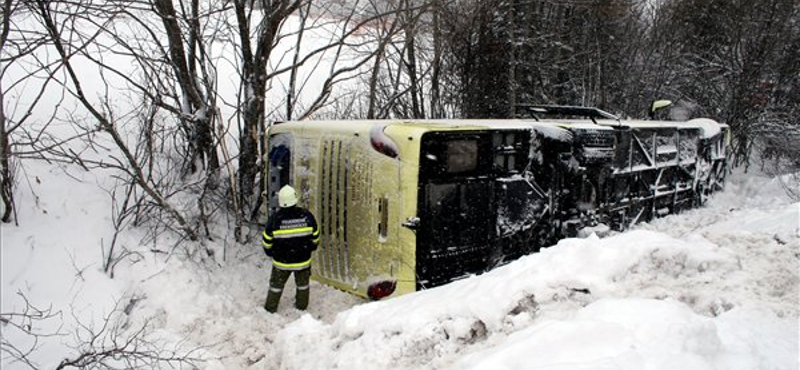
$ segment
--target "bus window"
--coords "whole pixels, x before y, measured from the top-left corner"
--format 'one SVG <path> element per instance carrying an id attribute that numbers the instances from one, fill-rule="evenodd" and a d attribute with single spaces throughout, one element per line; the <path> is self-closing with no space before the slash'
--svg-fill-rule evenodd
<path id="1" fill-rule="evenodd" d="M 290 134 L 279 133 L 271 136 L 269 144 L 270 148 L 268 158 L 268 173 L 267 194 L 269 201 L 268 205 L 270 215 L 278 209 L 277 194 L 280 188 L 286 185 L 291 185 L 292 141 Z"/>
<path id="2" fill-rule="evenodd" d="M 494 168 L 498 175 L 520 173 L 524 169 L 530 145 L 530 140 L 529 135 L 522 132 L 495 132 L 492 139 L 494 160 Z"/>
<path id="3" fill-rule="evenodd" d="M 478 144 L 477 140 L 471 139 L 464 139 L 460 140 L 449 140 L 446 145 L 447 161 L 446 173 L 459 173 L 473 171 L 476 169 L 478 161 Z"/>
<path id="4" fill-rule="evenodd" d="M 490 153 L 491 147 L 491 137 L 486 133 L 479 132 L 463 133 L 449 133 L 433 132 L 425 134 L 422 140 L 420 158 L 420 171 L 423 178 L 431 179 L 435 178 L 444 179 L 451 179 L 455 177 L 462 177 L 484 176 L 491 172 L 492 160 Z"/>

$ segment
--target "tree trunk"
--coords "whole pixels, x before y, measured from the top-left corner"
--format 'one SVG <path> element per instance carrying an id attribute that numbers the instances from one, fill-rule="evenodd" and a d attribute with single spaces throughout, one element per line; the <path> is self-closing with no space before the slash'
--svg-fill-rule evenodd
<path id="1" fill-rule="evenodd" d="M 441 14 L 440 1 L 436 0 L 433 4 L 432 12 L 433 20 L 433 52 L 431 84 L 431 111 L 430 113 L 432 118 L 443 118 L 444 114 L 441 104 L 440 80 L 442 52 L 442 33 L 440 21 Z"/>
<path id="2" fill-rule="evenodd" d="M 206 167 L 207 173 L 214 173 L 219 167 L 219 161 L 214 144 L 212 122 L 215 107 L 210 106 L 212 91 L 204 91 L 199 85 L 201 78 L 198 74 L 196 63 L 201 62 L 204 57 L 202 51 L 198 52 L 198 48 L 202 47 L 198 20 L 199 4 L 198 0 L 193 0 L 188 21 L 191 25 L 187 41 L 188 53 L 184 44 L 184 38 L 172 0 L 153 0 L 153 4 L 163 24 L 169 42 L 168 53 L 171 65 L 174 69 L 183 94 L 185 110 L 181 119 L 188 137 L 189 155 L 189 166 L 192 172 L 197 171 L 197 162 Z"/>
<path id="3" fill-rule="evenodd" d="M 508 115 L 511 119 L 516 117 L 517 96 L 517 68 L 518 60 L 517 51 L 518 35 L 519 35 L 516 15 L 517 11 L 517 1 L 511 0 L 508 13 L 509 14 L 508 35 L 509 52 L 508 85 L 509 92 L 508 107 Z"/>
<path id="4" fill-rule="evenodd" d="M 377 83 L 380 76 L 380 66 L 382 61 L 385 48 L 385 43 L 381 42 L 375 57 L 375 62 L 374 62 L 369 81 L 368 104 L 367 119 L 376 119 L 377 89 Z"/>
<path id="5" fill-rule="evenodd" d="M 418 119 L 424 117 L 424 112 L 421 107 L 419 95 L 419 80 L 417 74 L 417 68 L 415 44 L 416 19 L 411 8 L 410 0 L 406 0 L 405 39 L 408 58 L 406 65 L 409 78 L 410 88 L 409 92 L 411 97 L 412 111 L 412 118 Z"/>
<path id="6" fill-rule="evenodd" d="M 13 172 L 10 166 L 11 162 L 11 155 L 9 133 L 7 129 L 7 119 L 4 108 L 5 104 L 2 82 L 2 78 L 0 78 L 0 198 L 3 204 L 3 213 L 0 219 L 4 224 L 10 222 L 12 213 L 15 213 L 15 208 L 13 196 Z M 12 9 L 12 0 L 4 0 L 3 7 L 2 21 L 3 23 L 2 34 L 0 34 L 0 51 L 3 51 L 10 31 L 10 21 Z"/>
<path id="7" fill-rule="evenodd" d="M 250 20 L 247 8 L 249 0 L 235 0 L 234 4 L 242 49 L 242 89 L 244 96 L 241 109 L 242 123 L 240 135 L 239 177 L 240 197 L 240 203 L 243 213 L 251 207 L 256 188 L 256 177 L 259 172 L 258 159 L 261 154 L 258 145 L 260 128 L 265 118 L 264 103 L 266 91 L 267 73 L 266 68 L 272 51 L 279 27 L 284 20 L 301 6 L 301 0 L 280 0 L 267 2 L 262 10 L 264 17 L 258 27 L 255 50 L 251 47 Z"/>
<path id="8" fill-rule="evenodd" d="M 3 203 L 3 213 L 0 219 L 3 223 L 7 223 L 11 221 L 11 216 L 14 211 L 13 186 L 13 174 L 10 165 L 10 155 L 11 157 L 9 134 L 6 129 L 6 118 L 4 110 L 5 103 L 2 85 L 0 81 L 0 197 Z"/>

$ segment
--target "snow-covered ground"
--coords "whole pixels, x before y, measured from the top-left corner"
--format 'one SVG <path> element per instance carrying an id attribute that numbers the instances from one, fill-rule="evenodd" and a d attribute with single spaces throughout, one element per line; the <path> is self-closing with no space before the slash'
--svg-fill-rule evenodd
<path id="1" fill-rule="evenodd" d="M 149 341 L 205 359 L 198 366 L 203 369 L 799 369 L 800 295 L 800 205 L 787 199 L 776 180 L 753 174 L 733 174 L 725 192 L 713 196 L 705 207 L 640 225 L 634 230 L 602 238 L 566 239 L 548 249 L 487 273 L 434 289 L 378 302 L 367 302 L 313 282 L 310 309 L 303 313 L 292 308 L 293 288 L 291 281 L 276 316 L 262 310 L 270 266 L 256 243 L 236 245 L 232 233 L 218 226 L 208 247 L 217 251 L 212 258 L 198 248 L 166 238 L 142 246 L 140 230 L 129 230 L 120 235 L 118 246 L 137 252 L 116 266 L 114 279 L 102 272 L 102 248 L 107 248 L 113 235 L 107 179 L 70 169 L 69 176 L 52 164 L 26 162 L 18 197 L 20 226 L 2 224 L 2 313 L 20 312 L 25 306 L 20 292 L 35 306 L 61 315 L 33 323 L 33 332 L 65 334 L 42 338 L 31 357 L 42 368 L 55 368 L 63 358 L 75 358 L 77 337 L 100 332 L 106 317 L 117 308 L 107 332 L 130 334 L 144 327 Z M 33 344 L 31 338 L 7 323 L 1 327 L 3 339 L 23 350 Z M 29 369 L 3 353 L 2 369 Z"/>

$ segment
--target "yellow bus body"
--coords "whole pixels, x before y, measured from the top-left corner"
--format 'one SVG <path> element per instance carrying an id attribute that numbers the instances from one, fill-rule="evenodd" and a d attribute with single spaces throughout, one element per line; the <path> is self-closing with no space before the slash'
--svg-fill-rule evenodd
<path id="1" fill-rule="evenodd" d="M 367 298 L 367 288 L 373 283 L 383 281 L 396 281 L 395 296 L 416 290 L 415 262 L 416 236 L 414 231 L 401 225 L 417 216 L 417 185 L 421 134 L 432 131 L 477 130 L 486 128 L 478 125 L 455 125 L 443 123 L 388 121 L 309 121 L 285 122 L 273 125 L 269 133 L 271 138 L 287 134 L 293 143 L 289 184 L 295 186 L 301 195 L 301 204 L 312 212 L 320 223 L 321 237 L 320 245 L 313 258 L 312 278 L 320 282 Z M 380 130 L 397 148 L 398 156 L 393 158 L 377 151 L 370 142 L 373 130 Z M 274 208 L 277 191 L 284 183 L 267 186 L 267 204 Z M 270 168 L 270 159 L 267 153 L 265 178 L 275 177 Z"/>

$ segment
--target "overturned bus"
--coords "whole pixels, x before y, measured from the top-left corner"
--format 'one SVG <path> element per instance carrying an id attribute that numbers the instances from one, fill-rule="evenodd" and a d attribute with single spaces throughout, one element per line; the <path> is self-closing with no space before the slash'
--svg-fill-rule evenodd
<path id="1" fill-rule="evenodd" d="M 315 214 L 320 224 L 321 243 L 314 256 L 313 277 L 318 281 L 361 296 L 376 299 L 433 287 L 487 270 L 552 244 L 560 238 L 574 235 L 582 228 L 602 223 L 620 231 L 634 223 L 697 206 L 724 182 L 727 127 L 710 120 L 679 122 L 623 121 L 604 115 L 586 119 L 297 121 L 272 125 L 265 158 L 266 206 L 268 215 L 277 210 L 277 191 L 287 183 L 298 189 L 303 203 Z"/>

